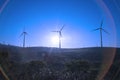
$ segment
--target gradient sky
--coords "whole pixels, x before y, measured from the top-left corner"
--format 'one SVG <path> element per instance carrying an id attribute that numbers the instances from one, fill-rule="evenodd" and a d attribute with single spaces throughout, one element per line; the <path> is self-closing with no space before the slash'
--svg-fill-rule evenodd
<path id="1" fill-rule="evenodd" d="M 91 31 L 96 28 L 100 27 L 101 20 L 104 19 L 103 28 L 108 31 L 111 34 L 109 35 L 103 32 L 103 40 L 104 46 L 108 46 L 112 47 L 117 45 L 119 48 L 120 41 L 120 37 L 117 35 L 120 34 L 120 29 L 119 24 L 120 26 L 119 20 L 120 22 L 120 16 L 118 16 L 120 13 L 120 6 L 119 8 L 120 1 L 118 0 L 68 0 L 0 0 L 0 43 L 10 44 L 13 45 L 22 46 L 22 43 L 23 37 L 20 37 L 21 34 L 24 28 L 24 27 L 28 34 L 26 38 L 26 46 L 39 46 L 54 47 L 58 47 L 58 44 L 53 44 L 50 39 L 54 36 L 58 36 L 57 32 L 56 34 L 50 31 L 59 30 L 65 23 L 65 26 L 62 33 L 63 34 L 62 47 L 67 48 L 89 47 L 95 47 L 100 46 L 100 42 L 99 31 Z"/>

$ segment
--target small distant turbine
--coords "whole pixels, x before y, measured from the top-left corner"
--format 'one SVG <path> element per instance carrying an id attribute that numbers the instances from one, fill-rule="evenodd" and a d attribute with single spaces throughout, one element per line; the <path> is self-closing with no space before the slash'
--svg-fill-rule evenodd
<path id="1" fill-rule="evenodd" d="M 63 25 L 60 30 L 56 31 L 51 31 L 54 32 L 55 32 L 59 34 L 59 48 L 61 48 L 61 43 L 62 31 L 65 25 Z"/>
<path id="2" fill-rule="evenodd" d="M 26 35 L 29 34 L 25 31 L 25 27 L 24 29 L 20 36 L 23 36 L 23 47 L 25 47 L 26 39 Z"/>
<path id="3" fill-rule="evenodd" d="M 103 31 L 108 34 L 110 34 L 104 29 L 103 28 L 103 21 L 102 19 L 100 27 L 96 29 L 92 30 L 95 31 L 99 30 L 100 32 L 100 42 L 102 48 L 103 46 L 103 40 L 102 31 Z"/>

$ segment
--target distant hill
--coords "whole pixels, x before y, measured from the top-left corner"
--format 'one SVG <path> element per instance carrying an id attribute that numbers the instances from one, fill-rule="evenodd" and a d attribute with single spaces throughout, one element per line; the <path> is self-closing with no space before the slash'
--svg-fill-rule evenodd
<path id="1" fill-rule="evenodd" d="M 103 48 L 97 47 L 81 48 L 63 48 L 61 49 L 49 47 L 28 47 L 24 48 L 15 46 L 8 45 L 4 45 L 0 44 L 0 51 L 8 51 L 12 60 L 16 61 L 25 62 L 37 60 L 41 60 L 44 59 L 45 56 L 52 58 L 50 59 L 58 58 L 62 60 L 67 60 L 69 61 L 71 59 L 82 59 L 96 62 L 101 61 L 102 61 L 105 56 L 107 57 L 107 55 L 113 55 L 113 51 L 115 55 L 116 52 L 115 60 L 118 59 L 119 59 L 120 55 L 120 48 L 105 47 Z"/>

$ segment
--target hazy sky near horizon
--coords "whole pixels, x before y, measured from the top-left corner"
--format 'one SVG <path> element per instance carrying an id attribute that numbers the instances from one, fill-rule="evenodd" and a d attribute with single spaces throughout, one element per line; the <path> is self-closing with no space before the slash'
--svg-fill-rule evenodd
<path id="1" fill-rule="evenodd" d="M 0 0 L 0 43 L 10 44 L 13 45 L 22 46 L 23 36 L 20 37 L 21 34 L 25 26 L 25 29 L 28 34 L 26 37 L 26 46 L 39 46 L 54 47 L 58 47 L 58 43 L 54 44 L 51 40 L 52 37 L 57 36 L 59 35 L 56 33 L 51 32 L 51 31 L 58 30 L 65 24 L 65 26 L 62 32 L 62 47 L 67 48 L 90 47 L 93 47 L 100 46 L 100 36 L 99 31 L 91 31 L 96 28 L 100 27 L 101 20 L 103 19 L 103 28 L 109 32 L 110 33 L 109 35 L 103 32 L 103 40 L 104 46 L 120 46 L 120 37 L 117 35 L 120 34 L 119 28 L 120 29 L 119 25 L 120 17 L 118 16 L 120 13 L 120 6 L 119 8 L 120 1 L 118 0 L 90 0 Z M 114 4 L 111 3 L 115 2 L 114 3 Z"/>

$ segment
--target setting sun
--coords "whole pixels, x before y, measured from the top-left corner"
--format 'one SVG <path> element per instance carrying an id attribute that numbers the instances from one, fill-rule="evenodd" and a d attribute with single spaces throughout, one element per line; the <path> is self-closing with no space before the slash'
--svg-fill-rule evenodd
<path id="1" fill-rule="evenodd" d="M 55 36 L 51 37 L 51 40 L 52 44 L 58 44 L 59 42 L 59 37 L 58 36 Z"/>

